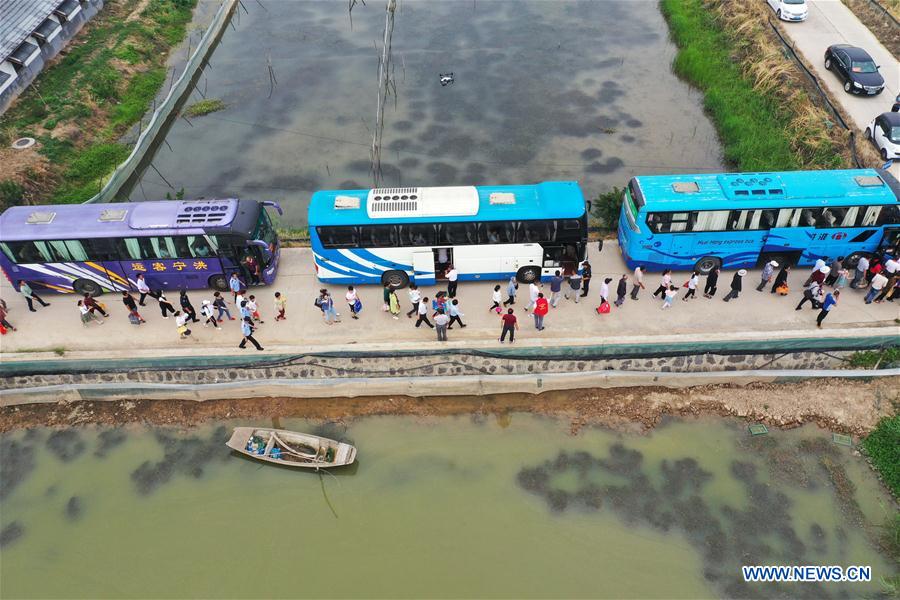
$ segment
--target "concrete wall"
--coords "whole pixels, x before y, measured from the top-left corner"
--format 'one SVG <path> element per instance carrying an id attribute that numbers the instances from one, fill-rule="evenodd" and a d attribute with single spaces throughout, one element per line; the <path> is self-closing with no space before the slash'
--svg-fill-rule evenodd
<path id="1" fill-rule="evenodd" d="M 38 57 L 25 67 L 18 71 L 16 79 L 0 93 L 0 115 L 2 115 L 14 100 L 30 85 L 43 69 L 68 43 L 81 29 L 85 23 L 96 15 L 102 8 L 105 0 L 89 0 L 82 5 L 82 10 L 69 21 L 62 23 L 61 32 L 49 42 L 41 45 Z M 27 38 L 32 43 L 37 45 L 37 39 Z"/>

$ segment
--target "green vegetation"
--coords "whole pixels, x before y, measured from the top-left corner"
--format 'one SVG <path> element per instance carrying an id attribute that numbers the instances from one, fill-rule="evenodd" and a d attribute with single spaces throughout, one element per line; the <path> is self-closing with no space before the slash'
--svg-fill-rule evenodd
<path id="1" fill-rule="evenodd" d="M 66 55 L 45 71 L 0 120 L 0 130 L 5 136 L 33 135 L 40 143 L 36 150 L 48 160 L 35 178 L 17 180 L 22 174 L 5 172 L 0 164 L 0 201 L 9 198 L 10 183 L 24 188 L 29 197 L 40 202 L 67 203 L 84 201 L 98 192 L 104 180 L 131 151 L 118 141 L 143 115 L 166 79 L 165 63 L 169 49 L 183 39 L 197 0 L 151 0 L 136 14 L 141 5 L 140 0 L 107 0 L 104 8 L 68 46 Z M 17 192 L 16 204 L 24 195 Z"/>
<path id="2" fill-rule="evenodd" d="M 872 351 L 861 351 L 853 353 L 849 359 L 849 366 L 856 368 L 886 368 L 900 364 L 900 346 L 895 346 Z"/>
<path id="3" fill-rule="evenodd" d="M 227 105 L 221 99 L 204 99 L 188 106 L 184 111 L 184 115 L 191 117 L 199 117 L 221 110 L 225 109 Z"/>
<path id="4" fill-rule="evenodd" d="M 863 441 L 863 447 L 875 468 L 880 474 L 884 482 L 896 497 L 900 497 L 900 414 L 895 416 L 882 418 L 878 423 L 876 427 Z"/>
<path id="5" fill-rule="evenodd" d="M 592 201 L 591 216 L 599 225 L 603 229 L 612 231 L 616 229 L 616 225 L 620 214 L 623 198 L 624 190 L 614 186 L 610 191 L 600 194 Z"/>
<path id="6" fill-rule="evenodd" d="M 19 203 L 24 193 L 24 190 L 21 185 L 11 180 L 0 181 L 0 206 L 9 206 Z"/>
<path id="7" fill-rule="evenodd" d="M 763 3 L 729 4 L 723 9 L 719 0 L 661 0 L 660 5 L 679 50 L 674 63 L 674 72 L 704 91 L 704 104 L 717 129 L 724 148 L 725 160 L 742 171 L 788 170 L 802 168 L 834 168 L 842 166 L 845 160 L 834 143 L 832 125 L 823 112 L 812 104 L 796 79 L 796 69 L 766 35 L 764 18 L 758 12 Z"/>

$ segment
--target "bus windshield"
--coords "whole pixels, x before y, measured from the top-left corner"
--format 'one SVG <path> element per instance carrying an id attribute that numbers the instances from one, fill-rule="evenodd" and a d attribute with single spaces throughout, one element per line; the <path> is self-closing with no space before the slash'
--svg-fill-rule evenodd
<path id="1" fill-rule="evenodd" d="M 256 229 L 254 233 L 254 239 L 266 242 L 269 250 L 266 261 L 268 265 L 274 259 L 274 255 L 277 243 L 277 234 L 264 206 L 260 206 L 260 212 Z"/>

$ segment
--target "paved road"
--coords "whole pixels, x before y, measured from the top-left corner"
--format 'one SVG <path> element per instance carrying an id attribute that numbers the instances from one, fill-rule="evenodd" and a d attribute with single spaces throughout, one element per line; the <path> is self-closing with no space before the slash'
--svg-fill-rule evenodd
<path id="1" fill-rule="evenodd" d="M 601 317 L 593 310 L 599 303 L 599 287 L 604 276 L 618 278 L 625 268 L 615 243 L 607 243 L 602 253 L 590 256 L 594 274 L 589 297 L 578 304 L 563 301 L 546 319 L 546 330 L 537 333 L 521 299 L 515 306 L 520 319 L 520 345 L 597 344 L 663 340 L 741 339 L 845 334 L 859 328 L 880 325 L 892 333 L 899 330 L 891 321 L 899 315 L 896 303 L 864 305 L 861 291 L 848 290 L 820 332 L 815 327 L 816 310 L 794 311 L 800 293 L 784 297 L 754 291 L 759 272 L 746 275 L 743 296 L 729 303 L 722 302 L 733 272 L 722 273 L 719 297 L 710 301 L 701 297 L 684 303 L 678 298 L 671 310 L 661 310 L 661 304 L 644 291 L 637 303 L 628 299 L 623 307 Z M 339 286 L 332 286 L 345 321 L 334 326 L 325 325 L 313 301 L 321 284 L 315 279 L 309 249 L 286 249 L 276 286 L 256 289 L 265 321 L 256 336 L 268 351 L 281 352 L 364 348 L 437 348 L 435 333 L 423 327 L 417 330 L 405 315 L 398 321 L 381 311 L 381 287 L 364 285 L 360 294 L 365 307 L 359 321 L 350 320 Z M 3 279 L 0 291 L 12 309 L 9 318 L 20 330 L 3 337 L 0 348 L 7 359 L 10 353 L 58 348 L 98 352 L 97 356 L 118 355 L 150 356 L 169 353 L 236 352 L 241 336 L 236 322 L 226 322 L 221 331 L 194 326 L 194 340 L 178 340 L 173 319 L 163 320 L 153 301 L 142 311 L 149 324 L 138 326 L 129 325 L 126 312 L 117 295 L 103 296 L 111 315 L 105 324 L 82 328 L 73 295 L 46 295 L 52 305 L 29 314 L 22 298 Z M 500 325 L 496 315 L 488 311 L 493 283 L 461 283 L 459 297 L 468 328 L 450 330 L 450 346 L 497 346 Z M 272 322 L 272 295 L 277 289 L 288 297 L 288 321 Z M 198 289 L 190 294 L 195 307 L 212 294 Z M 797 290 L 808 274 L 801 268 L 789 281 Z M 658 274 L 649 274 L 646 282 L 651 291 L 657 285 Z M 406 291 L 400 291 L 401 303 L 408 309 Z M 675 281 L 682 284 L 685 274 L 678 273 Z M 424 289 L 429 298 L 437 288 Z M 169 294 L 170 300 L 177 300 L 177 294 Z"/>
<path id="2" fill-rule="evenodd" d="M 815 74 L 841 104 L 853 122 L 847 125 L 854 125 L 862 133 L 870 121 L 877 115 L 890 110 L 893 101 L 900 90 L 900 64 L 841 0 L 809 0 L 809 17 L 805 23 L 785 23 L 783 28 L 798 52 L 802 53 L 814 69 Z M 838 77 L 824 69 L 824 53 L 828 46 L 837 43 L 845 43 L 865 48 L 881 68 L 881 73 L 886 83 L 885 91 L 874 97 L 857 96 L 845 93 Z M 900 164 L 895 164 L 890 171 L 900 178 Z"/>

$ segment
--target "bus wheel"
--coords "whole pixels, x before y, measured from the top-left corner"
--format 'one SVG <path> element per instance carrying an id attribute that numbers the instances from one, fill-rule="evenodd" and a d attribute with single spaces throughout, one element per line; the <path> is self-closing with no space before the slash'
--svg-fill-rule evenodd
<path id="1" fill-rule="evenodd" d="M 382 285 L 387 285 L 394 289 L 398 289 L 405 288 L 409 283 L 409 278 L 406 272 L 398 270 L 391 270 L 384 272 L 381 278 Z"/>
<path id="2" fill-rule="evenodd" d="M 700 259 L 695 265 L 693 270 L 702 275 L 706 275 L 715 269 L 721 267 L 721 261 L 719 258 L 711 256 L 707 256 Z"/>
<path id="3" fill-rule="evenodd" d="M 862 252 L 853 252 L 845 258 L 843 262 L 843 266 L 851 270 L 855 268 L 859 262 L 862 257 L 871 257 L 870 253 Z"/>
<path id="4" fill-rule="evenodd" d="M 223 274 L 220 274 L 211 276 L 208 280 L 208 286 L 213 289 L 217 291 L 224 292 L 229 290 L 228 280 L 226 278 Z"/>
<path id="5" fill-rule="evenodd" d="M 540 280 L 541 272 L 540 268 L 536 266 L 529 266 L 519 269 L 516 275 L 517 280 L 522 283 L 532 283 Z"/>
<path id="6" fill-rule="evenodd" d="M 72 284 L 74 291 L 81 295 L 85 294 L 89 294 L 93 297 L 97 297 L 103 293 L 103 291 L 99 284 L 91 280 L 83 279 L 76 279 Z"/>

